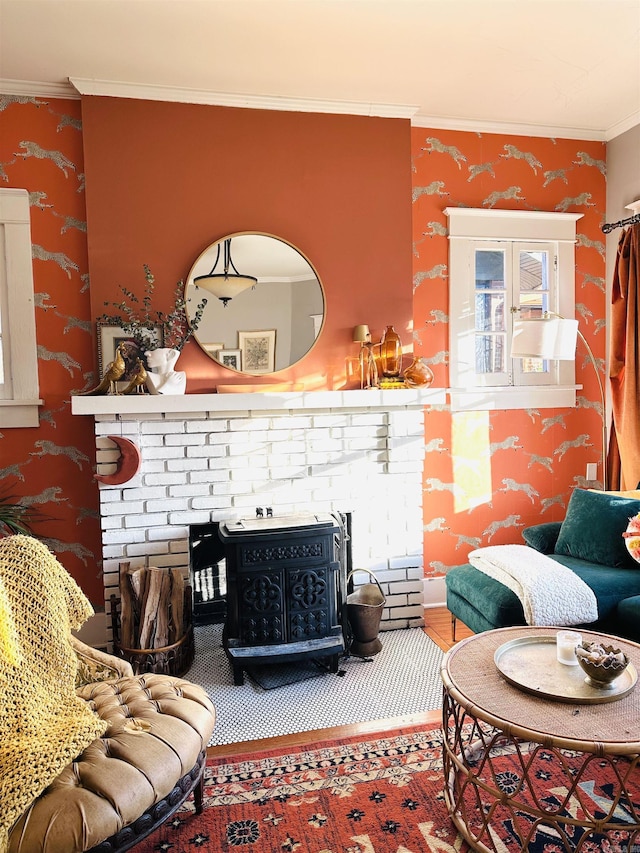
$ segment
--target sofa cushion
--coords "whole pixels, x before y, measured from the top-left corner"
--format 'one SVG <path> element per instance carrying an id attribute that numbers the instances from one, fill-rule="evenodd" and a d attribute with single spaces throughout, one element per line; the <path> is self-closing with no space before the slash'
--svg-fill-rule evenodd
<path id="1" fill-rule="evenodd" d="M 575 572 L 593 591 L 597 601 L 598 613 L 598 621 L 608 621 L 616 617 L 617 607 L 621 600 L 631 596 L 640 595 L 640 572 L 634 572 L 624 568 L 608 567 L 592 563 L 576 558 L 559 555 L 552 555 L 553 559 Z"/>
<path id="2" fill-rule="evenodd" d="M 623 636 L 629 636 L 637 638 L 640 624 L 640 594 L 626 598 L 619 602 L 616 612 L 617 633 Z"/>
<path id="3" fill-rule="evenodd" d="M 620 568 L 638 569 L 638 565 L 627 552 L 623 535 L 630 518 L 640 512 L 640 501 L 603 492 L 575 489 L 570 499 L 565 518 L 561 525 L 560 532 L 555 547 L 555 554 L 574 557 L 605 566 Z"/>
<path id="4" fill-rule="evenodd" d="M 523 529 L 522 536 L 526 544 L 538 551 L 544 554 L 550 555 L 554 553 L 554 549 L 557 541 L 561 526 L 561 522 L 545 522 Z"/>
<path id="5" fill-rule="evenodd" d="M 445 576 L 448 609 L 474 631 L 487 630 L 487 628 L 526 624 L 522 604 L 516 595 L 509 588 L 470 565 L 466 564 L 451 568 Z M 464 602 L 471 609 L 475 608 L 479 613 L 468 612 L 462 609 Z M 485 624 L 478 629 L 477 622 L 478 615 Z M 455 601 L 456 607 L 451 605 Z M 469 620 L 473 620 L 473 625 Z"/>

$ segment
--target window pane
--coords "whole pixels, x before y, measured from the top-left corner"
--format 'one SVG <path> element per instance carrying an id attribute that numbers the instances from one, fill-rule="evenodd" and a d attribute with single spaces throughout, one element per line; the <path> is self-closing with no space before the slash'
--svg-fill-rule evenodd
<path id="1" fill-rule="evenodd" d="M 520 315 L 521 319 L 532 318 L 539 318 L 544 312 L 549 310 L 549 252 L 545 250 L 536 250 L 528 249 L 519 251 L 519 272 L 520 290 L 519 299 Z M 549 362 L 543 359 L 527 358 L 521 360 L 521 369 L 523 374 L 545 374 L 549 372 L 551 366 Z"/>
<path id="2" fill-rule="evenodd" d="M 520 250 L 519 255 L 519 280 L 520 284 L 519 303 L 522 318 L 538 317 L 545 311 L 549 310 L 549 251 L 527 250 Z"/>
<path id="3" fill-rule="evenodd" d="M 502 333 L 506 331 L 505 311 L 506 299 L 506 257 L 504 249 L 475 249 L 475 327 L 476 333 L 475 348 L 476 374 L 493 374 L 505 372 L 505 337 Z"/>
<path id="4" fill-rule="evenodd" d="M 505 251 L 492 249 L 493 250 L 476 250 L 475 255 L 475 275 L 476 289 L 504 289 L 505 285 Z"/>
<path id="5" fill-rule="evenodd" d="M 505 331 L 505 298 L 504 293 L 497 294 L 491 293 L 476 293 L 475 306 L 475 327 L 477 331 Z"/>
<path id="6" fill-rule="evenodd" d="M 522 368 L 522 372 L 527 374 L 538 373 L 548 373 L 550 364 L 548 361 L 537 358 L 521 358 Z"/>
<path id="7" fill-rule="evenodd" d="M 475 345 L 476 363 L 476 373 L 482 374 L 505 373 L 505 339 L 503 335 L 476 335 Z"/>

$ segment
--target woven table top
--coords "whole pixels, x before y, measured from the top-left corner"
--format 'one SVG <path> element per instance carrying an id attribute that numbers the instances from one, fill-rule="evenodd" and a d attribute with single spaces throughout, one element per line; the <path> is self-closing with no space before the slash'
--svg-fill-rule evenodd
<path id="1" fill-rule="evenodd" d="M 494 661 L 495 651 L 505 643 L 522 637 L 555 635 L 559 628 L 518 626 L 484 632 L 459 642 L 444 656 L 441 672 L 446 692 L 473 716 L 492 725 L 508 734 L 529 739 L 546 745 L 599 753 L 634 754 L 640 752 L 640 679 L 631 692 L 619 699 L 601 704 L 578 704 L 535 696 L 507 682 L 498 670 Z M 601 640 L 612 643 L 621 648 L 640 673 L 640 645 L 604 634 L 578 629 L 585 640 Z"/>

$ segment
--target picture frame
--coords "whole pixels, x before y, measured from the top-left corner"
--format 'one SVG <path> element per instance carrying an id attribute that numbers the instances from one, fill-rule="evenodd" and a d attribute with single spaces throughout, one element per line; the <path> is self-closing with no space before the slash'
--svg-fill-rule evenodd
<path id="1" fill-rule="evenodd" d="M 242 357 L 243 372 L 254 374 L 266 374 L 275 372 L 275 353 L 276 329 L 269 330 L 238 331 L 238 342 Z"/>
<path id="2" fill-rule="evenodd" d="M 132 336 L 122 328 L 102 321 L 97 321 L 98 366 L 99 380 L 102 378 L 109 364 L 115 359 L 117 347 L 121 344 L 125 344 L 124 358 L 125 362 L 125 372 L 116 385 L 117 390 L 121 390 L 128 385 L 137 372 L 137 359 L 140 358 L 146 366 L 145 355 Z M 162 328 L 158 325 L 150 332 L 159 345 L 163 346 Z"/>
<path id="3" fill-rule="evenodd" d="M 224 344 L 221 342 L 207 342 L 200 344 L 207 354 L 217 359 L 219 351 L 224 350 Z"/>
<path id="4" fill-rule="evenodd" d="M 224 366 L 237 371 L 241 370 L 242 357 L 240 349 L 219 349 L 215 357 L 217 361 Z"/>

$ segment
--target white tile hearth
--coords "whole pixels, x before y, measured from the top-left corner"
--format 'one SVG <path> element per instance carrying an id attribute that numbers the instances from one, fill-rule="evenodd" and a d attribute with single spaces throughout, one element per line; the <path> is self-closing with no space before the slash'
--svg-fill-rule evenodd
<path id="1" fill-rule="evenodd" d="M 442 705 L 442 683 L 439 675 L 443 653 L 422 630 L 397 630 L 385 632 L 380 653 L 369 659 L 351 657 L 340 659 L 339 674 L 326 672 L 298 682 L 265 689 L 248 676 L 242 686 L 234 685 L 230 668 L 222 646 L 220 624 L 195 628 L 196 659 L 185 677 L 205 688 L 216 707 L 216 726 L 209 745 L 219 745 L 376 720 L 382 720 L 439 709 Z"/>

